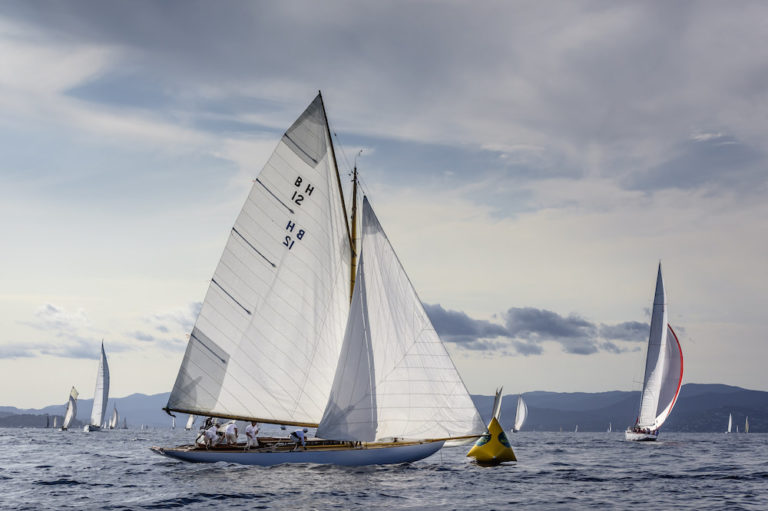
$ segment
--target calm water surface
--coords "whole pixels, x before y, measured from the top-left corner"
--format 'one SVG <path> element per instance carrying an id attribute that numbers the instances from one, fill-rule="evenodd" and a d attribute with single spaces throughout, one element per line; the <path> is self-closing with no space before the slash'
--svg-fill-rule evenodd
<path id="1" fill-rule="evenodd" d="M 444 449 L 431 457 L 411 465 L 352 468 L 307 465 L 260 468 L 224 464 L 204 465 L 178 462 L 150 453 L 149 446 L 188 443 L 193 435 L 182 430 L 120 430 L 100 433 L 66 432 L 36 429 L 0 429 L 0 509 L 225 509 L 229 510 L 274 508 L 307 509 L 508 509 L 522 505 L 537 509 L 636 508 L 679 509 L 768 509 L 768 434 L 662 434 L 662 442 L 642 444 L 623 442 L 623 433 L 519 433 L 510 436 L 519 462 L 492 468 L 479 467 L 465 457 L 467 447 Z"/>

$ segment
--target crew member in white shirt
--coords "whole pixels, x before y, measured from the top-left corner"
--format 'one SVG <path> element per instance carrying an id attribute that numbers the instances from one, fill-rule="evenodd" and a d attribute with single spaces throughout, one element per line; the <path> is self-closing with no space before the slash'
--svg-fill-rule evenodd
<path id="1" fill-rule="evenodd" d="M 235 422 L 233 421 L 226 425 L 225 432 L 225 438 L 228 445 L 237 444 L 238 433 L 238 429 Z"/>
<path id="2" fill-rule="evenodd" d="M 218 435 L 217 431 L 218 429 L 217 425 L 212 423 L 210 427 L 205 431 L 204 436 L 204 441 L 206 448 L 214 446 L 218 443 Z"/>
<path id="3" fill-rule="evenodd" d="M 308 430 L 306 427 L 302 429 L 298 429 L 292 432 L 290 436 L 292 440 L 296 445 L 297 450 L 299 442 L 305 451 L 306 449 L 306 434 Z"/>
<path id="4" fill-rule="evenodd" d="M 246 449 L 250 449 L 252 447 L 258 447 L 258 441 L 257 436 L 259 432 L 259 427 L 256 421 L 251 421 L 251 423 L 247 426 L 245 430 L 246 438 Z"/>

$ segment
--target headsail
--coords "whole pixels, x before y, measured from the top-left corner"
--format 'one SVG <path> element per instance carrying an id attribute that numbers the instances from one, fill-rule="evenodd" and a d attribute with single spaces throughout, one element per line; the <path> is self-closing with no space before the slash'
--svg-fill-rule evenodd
<path id="1" fill-rule="evenodd" d="M 436 332 L 368 201 L 364 198 L 362 219 L 363 229 L 360 254 L 350 314 L 330 398 L 317 432 L 318 437 L 339 440 L 372 441 L 393 438 L 418 439 L 481 435 L 486 429 L 451 359 Z"/>
<path id="2" fill-rule="evenodd" d="M 181 412 L 286 424 L 318 424 L 331 388 L 349 310 L 349 288 L 350 242 L 340 185 L 322 99 L 320 94 L 287 131 L 256 180 L 231 231 L 192 332 L 167 408 Z"/>
<path id="3" fill-rule="evenodd" d="M 62 425 L 62 429 L 68 429 L 72 421 L 76 418 L 77 412 L 77 404 L 78 392 L 73 385 L 71 390 L 66 411 Z"/>
<path id="4" fill-rule="evenodd" d="M 110 380 L 109 369 L 103 343 L 102 340 L 101 349 L 101 354 L 97 374 L 93 405 L 90 421 L 90 425 L 101 427 L 106 419 L 106 413 L 109 391 Z"/>
<path id="5" fill-rule="evenodd" d="M 683 360 L 681 348 L 677 337 L 668 322 L 668 317 L 665 292 L 661 270 L 661 264 L 659 264 L 648 346 L 644 383 L 641 400 L 640 411 L 637 422 L 638 427 L 656 430 L 662 425 L 671 411 L 677 398 L 682 381 L 683 369 Z"/>
<path id="6" fill-rule="evenodd" d="M 517 409 L 516 414 L 514 426 L 514 431 L 519 431 L 522 427 L 527 417 L 527 406 L 521 394 L 518 399 Z"/>

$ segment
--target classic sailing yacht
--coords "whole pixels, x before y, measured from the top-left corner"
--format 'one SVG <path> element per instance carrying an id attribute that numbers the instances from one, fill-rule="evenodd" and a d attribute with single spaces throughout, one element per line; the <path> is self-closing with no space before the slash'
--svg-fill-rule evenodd
<path id="1" fill-rule="evenodd" d="M 653 441 L 657 439 L 659 429 L 671 412 L 680 391 L 683 373 L 683 354 L 678 339 L 668 322 L 668 316 L 665 291 L 660 263 L 659 263 L 646 360 L 644 380 L 639 413 L 634 426 L 625 430 L 625 439 L 635 441 Z"/>
<path id="2" fill-rule="evenodd" d="M 76 418 L 77 412 L 77 404 L 78 392 L 73 385 L 68 399 L 67 410 L 66 410 L 62 425 L 61 430 L 64 431 L 68 430 L 71 423 Z"/>
<path id="3" fill-rule="evenodd" d="M 155 452 L 187 461 L 208 462 L 224 461 L 247 464 L 316 463 L 355 465 L 411 462 L 428 456 L 440 449 L 445 441 L 477 437 L 486 432 L 482 420 L 366 197 L 363 201 L 362 226 L 358 266 L 356 246 L 357 200 L 355 168 L 350 227 L 321 94 L 289 128 L 257 178 L 229 236 L 193 330 L 166 411 L 301 427 L 317 427 L 317 439 L 310 439 L 304 451 L 286 439 L 260 437 L 260 449 L 202 449 L 194 445 L 175 448 L 152 448 Z"/>
<path id="4" fill-rule="evenodd" d="M 518 398 L 517 408 L 513 430 L 513 432 L 519 432 L 521 429 L 527 417 L 528 411 L 526 403 L 523 399 L 522 394 Z"/>
<path id="5" fill-rule="evenodd" d="M 84 426 L 84 432 L 101 430 L 106 420 L 106 413 L 110 381 L 108 364 L 102 340 L 101 349 L 101 355 L 97 372 L 96 386 L 95 386 L 93 406 L 91 414 L 90 423 Z"/>

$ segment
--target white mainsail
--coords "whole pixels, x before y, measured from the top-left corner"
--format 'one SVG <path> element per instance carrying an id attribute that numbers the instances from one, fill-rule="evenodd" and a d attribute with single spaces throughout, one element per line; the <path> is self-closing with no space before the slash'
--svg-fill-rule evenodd
<path id="1" fill-rule="evenodd" d="M 191 335 L 167 408 L 171 411 L 284 424 L 315 425 L 320 421 L 333 382 L 349 309 L 350 239 L 337 169 L 322 99 L 320 94 L 287 131 L 256 180 L 229 236 Z"/>
<path id="2" fill-rule="evenodd" d="M 745 433 L 749 433 L 749 424 L 748 415 L 745 420 Z"/>
<path id="3" fill-rule="evenodd" d="M 53 425 L 52 427 L 55 428 L 57 428 L 58 422 L 58 416 L 54 416 Z"/>
<path id="4" fill-rule="evenodd" d="M 191 430 L 192 427 L 196 419 L 196 417 L 194 414 L 190 414 L 187 422 L 185 426 L 185 430 Z"/>
<path id="5" fill-rule="evenodd" d="M 100 427 L 105 422 L 105 418 L 109 392 L 110 378 L 108 364 L 102 340 L 101 351 L 101 355 L 97 372 L 96 386 L 95 386 L 93 406 L 90 421 L 90 425 Z"/>
<path id="6" fill-rule="evenodd" d="M 675 403 L 680 390 L 683 372 L 683 360 L 681 348 L 677 337 L 668 322 L 668 317 L 665 292 L 660 263 L 659 265 L 653 307 L 645 370 L 644 382 L 639 413 L 636 426 L 652 430 L 658 430 L 667 418 Z"/>
<path id="7" fill-rule="evenodd" d="M 514 431 L 520 431 L 527 417 L 527 406 L 521 394 L 518 399 L 517 408 L 514 426 Z"/>
<path id="8" fill-rule="evenodd" d="M 77 404 L 78 392 L 74 386 L 73 386 L 71 390 L 66 411 L 62 425 L 62 429 L 68 429 L 72 421 L 76 418 L 77 412 Z"/>
<path id="9" fill-rule="evenodd" d="M 727 429 L 727 433 L 731 433 L 732 431 L 732 414 L 729 413 L 728 425 Z"/>
<path id="10" fill-rule="evenodd" d="M 117 428 L 119 417 L 118 411 L 117 410 L 115 405 L 113 408 L 113 413 L 110 419 L 109 424 L 109 429 L 113 429 Z"/>
<path id="11" fill-rule="evenodd" d="M 405 439 L 448 438 L 483 433 L 486 429 L 452 361 L 429 319 L 415 291 L 371 207 L 366 197 L 363 202 L 361 249 L 349 319 L 330 397 L 317 431 L 317 437 L 337 440 L 376 441 L 394 438 Z"/>

